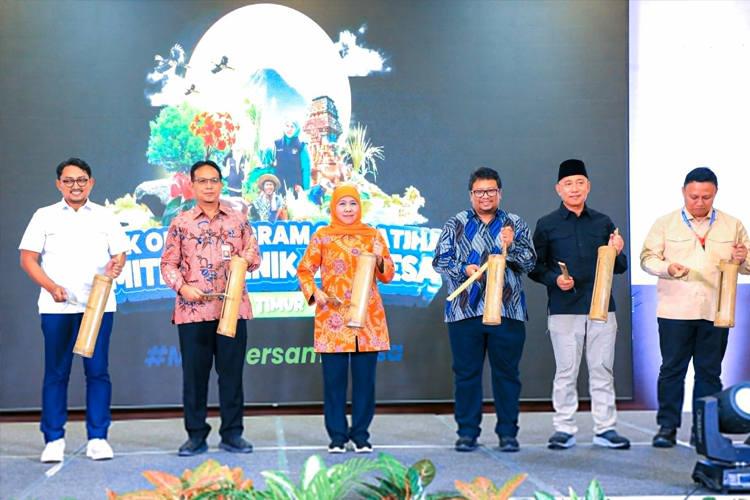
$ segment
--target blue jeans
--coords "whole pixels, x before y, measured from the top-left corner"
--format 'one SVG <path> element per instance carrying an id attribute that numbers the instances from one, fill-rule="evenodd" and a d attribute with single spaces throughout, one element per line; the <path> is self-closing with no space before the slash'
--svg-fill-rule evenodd
<path id="1" fill-rule="evenodd" d="M 681 320 L 658 318 L 660 348 L 662 359 L 657 386 L 658 405 L 657 422 L 660 427 L 676 428 L 680 427 L 684 397 L 684 383 L 689 363 L 692 357 L 695 373 L 695 379 L 692 397 L 693 403 L 699 398 L 722 391 L 721 372 L 721 365 L 727 346 L 729 329 L 713 327 L 713 322 L 705 320 Z"/>
<path id="2" fill-rule="evenodd" d="M 345 353 L 325 353 L 321 355 L 323 375 L 324 393 L 324 417 L 326 430 L 332 442 L 345 443 L 351 440 L 358 444 L 368 440 L 370 435 L 368 429 L 374 417 L 375 411 L 375 383 L 378 352 L 349 352 Z M 352 375 L 352 428 L 348 428 L 346 414 L 348 375 L 350 363 Z"/>
<path id="3" fill-rule="evenodd" d="M 524 322 L 503 317 L 500 325 L 495 326 L 483 325 L 481 315 L 473 318 L 448 323 L 448 327 L 453 358 L 455 413 L 459 436 L 475 438 L 481 434 L 482 404 L 483 397 L 482 384 L 482 375 L 485 357 L 489 358 L 495 410 L 497 418 L 495 433 L 501 437 L 515 437 L 518 432 L 519 401 L 521 385 L 518 368 L 525 341 L 525 326 Z"/>
<path id="4" fill-rule="evenodd" d="M 67 421 L 67 392 L 74 354 L 73 350 L 84 313 L 73 314 L 41 314 L 41 326 L 44 337 L 45 355 L 45 369 L 42 393 L 42 412 L 40 428 L 46 443 L 63 438 L 65 434 L 64 427 Z M 111 422 L 110 408 L 112 389 L 108 369 L 108 352 L 113 320 L 113 312 L 106 312 L 103 316 L 92 358 L 82 357 L 86 383 L 86 426 L 88 439 L 106 439 L 108 428 Z"/>

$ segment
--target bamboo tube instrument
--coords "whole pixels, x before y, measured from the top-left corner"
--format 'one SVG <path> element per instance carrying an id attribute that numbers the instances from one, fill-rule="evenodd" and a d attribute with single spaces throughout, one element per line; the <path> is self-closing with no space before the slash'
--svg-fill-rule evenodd
<path id="1" fill-rule="evenodd" d="M 347 316 L 347 326 L 353 328 L 364 328 L 366 321 L 369 302 L 377 259 L 376 255 L 370 252 L 361 252 L 357 260 L 357 264 L 352 285 L 352 295 Z"/>
<path id="2" fill-rule="evenodd" d="M 735 314 L 738 274 L 740 264 L 738 261 L 729 259 L 722 259 L 719 264 L 719 278 L 717 300 L 717 308 L 714 323 L 715 327 L 730 328 L 735 326 Z"/>
<path id="3" fill-rule="evenodd" d="M 93 355 L 101 323 L 113 282 L 112 278 L 108 276 L 97 273 L 94 277 L 89 297 L 85 309 L 74 348 L 73 352 L 87 358 L 91 358 Z"/>
<path id="4" fill-rule="evenodd" d="M 488 257 L 487 281 L 485 291 L 484 311 L 482 320 L 483 324 L 490 325 L 500 325 L 502 320 L 502 302 L 506 261 L 507 246 L 503 243 L 503 250 L 502 254 L 493 254 Z"/>
<path id="5" fill-rule="evenodd" d="M 595 322 L 603 323 L 607 322 L 610 297 L 611 293 L 613 278 L 615 260 L 617 256 L 617 252 L 616 247 L 605 245 L 599 247 L 594 286 L 590 308 L 589 319 Z M 618 230 L 615 228 L 614 234 L 618 235 Z"/>
<path id="6" fill-rule="evenodd" d="M 246 276 L 248 264 L 244 257 L 232 256 L 230 262 L 226 290 L 222 307 L 217 333 L 223 335 L 234 338 L 236 334 L 237 322 L 239 315 L 239 311 L 243 295 L 246 291 Z"/>

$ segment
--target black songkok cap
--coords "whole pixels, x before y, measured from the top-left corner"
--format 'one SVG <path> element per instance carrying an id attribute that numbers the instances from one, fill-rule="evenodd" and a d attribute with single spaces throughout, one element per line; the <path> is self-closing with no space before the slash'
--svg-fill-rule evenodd
<path id="1" fill-rule="evenodd" d="M 582 175 L 588 178 L 586 169 L 584 164 L 581 160 L 575 159 L 568 159 L 561 163 L 559 169 L 558 178 L 558 182 L 564 178 L 569 176 L 576 175 Z"/>

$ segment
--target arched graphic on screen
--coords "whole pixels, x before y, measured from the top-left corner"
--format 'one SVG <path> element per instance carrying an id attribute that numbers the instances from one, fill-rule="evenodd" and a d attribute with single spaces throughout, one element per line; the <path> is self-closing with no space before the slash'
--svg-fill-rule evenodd
<path id="1" fill-rule="evenodd" d="M 391 73 L 387 58 L 380 50 L 364 47 L 359 41 L 367 26 L 354 33 L 343 29 L 336 43 L 312 20 L 294 9 L 276 5 L 262 4 L 240 8 L 222 17 L 205 32 L 193 49 L 175 43 L 155 55 L 153 69 L 146 77 L 145 97 L 157 111 L 151 123 L 146 157 L 154 169 L 154 178 L 142 180 L 133 194 L 126 194 L 109 205 L 127 228 L 134 247 L 125 270 L 118 281 L 117 302 L 137 309 L 149 301 L 174 297 L 174 292 L 161 283 L 158 264 L 166 230 L 176 214 L 195 205 L 189 186 L 189 168 L 196 160 L 211 159 L 221 166 L 225 181 L 223 199 L 248 215 L 256 230 L 263 255 L 263 266 L 249 276 L 248 287 L 257 317 L 312 316 L 313 311 L 297 290 L 296 265 L 315 229 L 330 219 L 327 208 L 333 188 L 342 183 L 357 185 L 363 197 L 363 220 L 378 227 L 387 239 L 397 268 L 396 280 L 380 287 L 386 303 L 427 306 L 438 291 L 442 282 L 431 266 L 432 252 L 441 229 L 426 227 L 427 220 L 419 211 L 426 203 L 417 186 L 404 186 L 401 193 L 386 193 L 377 186 L 379 177 L 396 175 L 388 170 L 388 151 L 377 145 L 377 131 L 351 118 L 357 114 L 353 108 L 348 78 Z"/>

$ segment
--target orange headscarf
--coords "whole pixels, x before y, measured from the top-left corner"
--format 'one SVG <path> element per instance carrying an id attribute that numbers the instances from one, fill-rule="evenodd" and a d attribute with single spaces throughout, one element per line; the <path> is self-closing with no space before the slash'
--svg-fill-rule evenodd
<path id="1" fill-rule="evenodd" d="M 347 234 L 352 235 L 372 236 L 373 237 L 377 234 L 377 230 L 361 221 L 362 209 L 362 205 L 358 191 L 354 186 L 345 185 L 335 187 L 332 195 L 330 205 L 331 221 L 329 225 L 320 229 L 320 232 L 325 235 L 343 235 Z M 353 197 L 357 202 L 360 208 L 360 211 L 355 221 L 350 224 L 344 223 L 338 216 L 336 212 L 336 206 L 341 199 L 348 196 Z"/>

